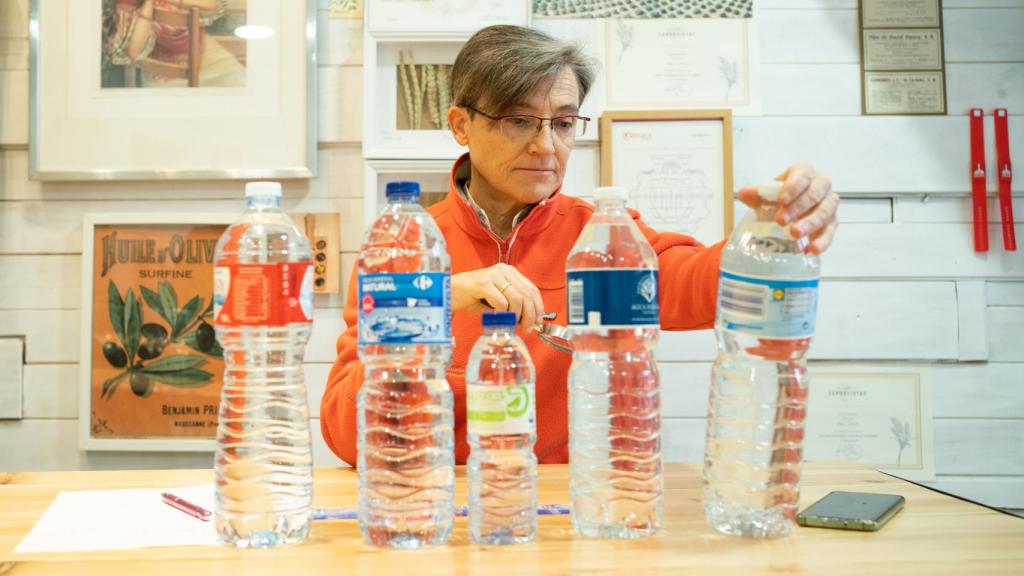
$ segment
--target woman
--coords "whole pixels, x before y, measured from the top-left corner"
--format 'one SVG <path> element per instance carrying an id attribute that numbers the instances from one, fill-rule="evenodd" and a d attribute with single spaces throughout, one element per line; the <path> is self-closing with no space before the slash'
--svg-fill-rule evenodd
<path id="1" fill-rule="evenodd" d="M 593 68 L 580 49 L 533 30 L 514 26 L 493 26 L 477 32 L 459 52 L 451 75 L 453 103 L 447 117 L 455 140 L 470 150 L 453 165 L 448 197 L 429 209 L 445 237 L 452 264 L 452 293 L 454 349 L 446 377 L 455 397 L 455 460 L 464 464 L 469 451 L 466 442 L 465 369 L 470 349 L 481 332 L 478 313 L 489 308 L 516 312 L 521 320 L 519 333 L 526 342 L 536 368 L 537 456 L 540 463 L 568 462 L 567 375 L 571 357 L 544 344 L 530 328 L 547 311 L 566 318 L 565 267 L 568 253 L 594 209 L 590 204 L 560 192 L 570 152 L 586 123 L 577 113 L 594 79 Z M 706 329 L 714 323 L 720 255 L 724 242 L 706 248 L 689 236 L 658 232 L 644 225 L 635 211 L 632 216 L 658 255 L 661 327 L 666 330 Z M 351 281 L 344 315 L 348 328 L 338 339 L 338 353 L 321 404 L 321 429 L 326 442 L 339 457 L 353 465 L 356 461 L 356 396 L 363 379 L 363 367 L 357 356 L 357 316 L 356 281 Z M 795 236 L 808 236 L 810 252 L 821 253 L 830 245 L 837 226 L 838 199 L 827 178 L 802 165 L 794 165 L 783 173 L 782 205 L 777 219 Z M 756 203 L 756 189 L 741 189 L 739 198 L 750 205 Z"/>

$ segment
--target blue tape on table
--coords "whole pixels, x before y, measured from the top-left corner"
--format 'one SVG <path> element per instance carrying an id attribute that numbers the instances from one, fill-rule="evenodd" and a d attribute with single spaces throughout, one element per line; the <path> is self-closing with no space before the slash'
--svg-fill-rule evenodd
<path id="1" fill-rule="evenodd" d="M 354 520 L 358 519 L 358 510 L 353 508 L 325 509 L 313 509 L 312 516 L 312 520 Z M 545 504 L 538 506 L 537 511 L 538 515 L 565 515 L 570 514 L 570 508 L 560 504 Z M 455 516 L 463 517 L 467 515 L 468 511 L 466 506 L 460 506 L 455 508 Z"/>

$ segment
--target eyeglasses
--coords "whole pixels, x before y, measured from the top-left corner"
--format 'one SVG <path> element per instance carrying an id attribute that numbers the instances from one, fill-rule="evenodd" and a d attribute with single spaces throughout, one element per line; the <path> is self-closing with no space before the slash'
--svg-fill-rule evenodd
<path id="1" fill-rule="evenodd" d="M 552 133 L 556 139 L 563 143 L 573 142 L 576 138 L 584 135 L 590 118 L 576 115 L 569 115 L 547 118 L 524 114 L 493 116 L 483 112 L 471 106 L 465 105 L 464 107 L 489 119 L 499 123 L 499 129 L 502 135 L 511 140 L 520 141 L 531 138 L 542 130 L 545 120 L 549 123 Z"/>

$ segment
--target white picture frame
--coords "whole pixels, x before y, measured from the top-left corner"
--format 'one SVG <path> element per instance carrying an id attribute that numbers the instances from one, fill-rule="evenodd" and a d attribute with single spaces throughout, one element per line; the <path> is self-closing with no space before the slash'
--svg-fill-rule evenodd
<path id="1" fill-rule="evenodd" d="M 804 447 L 804 458 L 808 460 L 828 460 L 843 459 L 875 467 L 886 473 L 913 481 L 930 481 L 935 479 L 931 367 L 926 365 L 910 363 L 884 363 L 876 364 L 823 362 L 811 364 Z"/>
<path id="2" fill-rule="evenodd" d="M 186 214 L 134 213 L 112 214 L 90 214 L 83 215 L 83 240 L 79 380 L 79 445 L 82 450 L 204 452 L 215 450 L 215 439 L 212 435 L 201 438 L 175 437 L 169 436 L 105 437 L 101 434 L 93 434 L 93 426 L 99 426 L 99 418 L 93 419 L 93 393 L 94 381 L 93 360 L 96 354 L 97 343 L 93 310 L 96 302 L 94 288 L 97 284 L 94 272 L 96 230 L 98 226 L 127 226 L 154 229 L 163 225 L 176 225 L 182 227 L 215 225 L 227 228 L 238 216 L 233 214 L 210 214 L 192 213 Z M 210 409 L 203 407 L 206 412 L 203 416 L 207 421 L 216 421 L 217 414 L 209 414 Z M 126 378 L 119 384 L 127 389 L 130 385 L 130 378 Z M 102 335 L 113 342 L 116 335 L 111 333 Z M 162 322 L 150 310 L 149 317 Z M 122 396 L 130 397 L 128 390 L 122 389 Z M 127 293 L 123 286 L 117 290 Z M 144 311 L 142 319 L 148 315 Z M 215 428 L 209 432 L 215 433 Z"/>
<path id="3" fill-rule="evenodd" d="M 428 33 L 473 32 L 484 27 L 497 24 L 506 24 L 526 26 L 530 23 L 532 4 L 530 0 L 374 0 L 367 2 L 365 9 L 366 30 L 376 35 L 418 33 Z"/>
<path id="4" fill-rule="evenodd" d="M 103 87 L 104 70 L 121 63 L 106 59 L 103 0 L 30 0 L 30 115 L 29 178 L 44 181 L 189 179 L 225 179 L 310 178 L 317 174 L 316 0 L 244 0 L 245 25 L 222 37 L 224 42 L 205 41 L 207 52 L 219 45 L 219 57 L 231 51 L 224 47 L 245 35 L 243 64 L 244 84 L 231 87 L 202 86 L 203 68 L 192 68 L 192 56 L 188 56 L 186 77 L 194 70 L 195 87 L 169 87 L 164 80 L 170 72 L 154 72 L 152 78 L 160 87 L 136 84 L 136 66 L 143 67 L 146 59 L 140 56 L 125 73 L 125 87 Z M 185 19 L 188 35 L 199 26 L 200 13 L 177 10 L 173 6 L 162 9 L 167 18 Z M 270 30 L 270 36 L 258 37 L 238 31 L 244 28 Z M 224 62 L 204 52 L 197 60 L 201 62 Z M 161 61 L 152 65 L 168 68 L 172 66 Z"/>
<path id="5" fill-rule="evenodd" d="M 464 150 L 454 139 L 449 129 L 421 129 L 417 130 L 399 129 L 399 83 L 397 69 L 400 61 L 399 53 L 412 54 L 415 65 L 432 64 L 452 64 L 468 37 L 465 33 L 452 32 L 443 34 L 407 36 L 381 39 L 366 32 L 364 36 L 364 102 L 375 104 L 366 108 L 363 130 L 363 157 L 370 159 L 414 159 L 423 160 L 440 159 L 455 160 Z"/>

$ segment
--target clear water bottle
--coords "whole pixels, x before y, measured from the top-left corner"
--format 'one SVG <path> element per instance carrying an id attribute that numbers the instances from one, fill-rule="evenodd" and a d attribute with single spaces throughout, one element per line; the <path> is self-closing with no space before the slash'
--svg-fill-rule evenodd
<path id="1" fill-rule="evenodd" d="M 216 335 L 224 351 L 225 370 L 220 405 L 215 462 L 216 498 L 215 524 L 221 540 L 239 547 L 271 547 L 305 540 L 310 527 L 312 494 L 312 457 L 303 364 L 305 346 L 310 334 L 313 312 L 312 262 L 310 243 L 280 207 L 281 185 L 275 182 L 253 182 L 246 185 L 247 209 L 239 221 L 227 229 L 216 245 L 213 300 Z"/>
<path id="2" fill-rule="evenodd" d="M 453 396 L 445 377 L 451 353 L 450 260 L 443 237 L 431 216 L 418 204 L 419 186 L 417 182 L 393 182 L 386 184 L 387 204 L 365 233 L 358 261 L 359 355 L 364 365 L 364 380 L 357 397 L 359 508 L 359 525 L 367 544 L 398 548 L 418 548 L 446 543 L 454 520 L 454 438 Z"/>
<path id="3" fill-rule="evenodd" d="M 626 209 L 627 189 L 609 187 L 595 189 L 596 208 L 570 253 L 567 263 L 568 322 L 574 354 L 569 374 L 570 487 L 573 526 L 584 536 L 611 538 L 641 538 L 658 532 L 663 516 L 660 429 L 659 379 L 653 351 L 659 334 L 658 264 L 656 255 Z"/>
<path id="4" fill-rule="evenodd" d="M 482 317 L 483 333 L 471 351 L 466 374 L 468 440 L 471 450 L 468 462 L 469 512 L 470 531 L 473 541 L 479 544 L 517 544 L 535 540 L 537 524 L 537 459 L 533 450 L 536 439 L 535 408 L 535 373 L 526 345 L 515 333 L 516 317 L 513 312 L 485 312 Z"/>
<path id="5" fill-rule="evenodd" d="M 759 186 L 760 206 L 751 211 L 730 237 L 722 254 L 716 325 L 719 353 L 713 366 L 704 465 L 704 505 L 706 520 L 721 532 L 756 537 L 777 537 L 789 534 L 797 510 L 804 421 L 808 386 L 805 357 L 814 331 L 818 295 L 819 257 L 803 253 L 807 239 L 796 240 L 774 222 L 781 183 Z"/>

